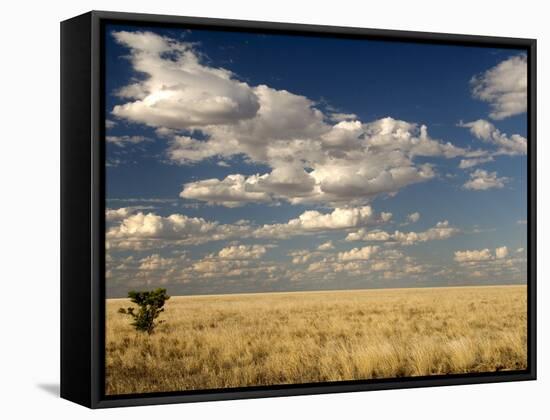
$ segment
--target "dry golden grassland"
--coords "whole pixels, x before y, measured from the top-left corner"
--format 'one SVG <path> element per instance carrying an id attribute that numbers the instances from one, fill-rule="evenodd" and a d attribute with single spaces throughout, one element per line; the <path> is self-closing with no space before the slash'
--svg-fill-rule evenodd
<path id="1" fill-rule="evenodd" d="M 106 326 L 106 394 L 118 394 L 316 382 L 525 369 L 527 361 L 526 286 L 496 286 L 491 287 L 473 287 L 312 292 L 173 297 L 167 302 L 166 311 L 160 318 L 166 320 L 151 336 L 134 331 L 128 316 L 117 313 L 118 308 L 130 306 L 126 299 L 109 299 L 107 303 Z"/>

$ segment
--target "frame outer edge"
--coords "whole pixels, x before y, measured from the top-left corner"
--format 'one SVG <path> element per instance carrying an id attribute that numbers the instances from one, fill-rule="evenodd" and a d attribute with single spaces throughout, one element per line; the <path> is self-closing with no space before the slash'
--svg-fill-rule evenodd
<path id="1" fill-rule="evenodd" d="M 528 235 L 530 235 L 528 243 L 528 258 L 529 294 L 529 322 L 530 322 L 528 334 L 530 334 L 529 347 L 530 371 L 533 380 L 537 380 L 537 88 L 537 40 L 533 39 L 529 47 L 530 61 L 529 59 L 528 89 L 529 100 L 528 105 L 528 128 L 529 132 L 528 141 L 528 195 Z"/>
<path id="2" fill-rule="evenodd" d="M 102 230 L 102 216 L 105 212 L 104 194 L 102 172 L 102 167 L 105 163 L 101 144 L 104 124 L 101 120 L 102 94 L 101 89 L 102 85 L 101 74 L 102 57 L 100 57 L 100 38 L 101 34 L 100 19 L 96 12 L 90 12 L 91 44 L 90 48 L 91 72 L 91 84 L 90 89 L 91 105 L 90 126 L 91 134 L 90 140 L 91 174 L 92 187 L 91 192 L 91 207 L 90 211 L 91 217 L 91 276 L 90 283 L 92 336 L 91 340 L 91 408 L 98 407 L 104 392 L 104 385 L 101 380 L 102 376 L 101 371 L 104 367 L 104 361 L 101 359 L 105 342 L 104 336 L 100 335 L 103 329 L 101 327 L 104 321 L 104 300 L 102 280 L 104 276 L 104 257 L 105 249 L 100 242 L 105 239 Z"/>
<path id="3" fill-rule="evenodd" d="M 98 408 L 255 398 L 290 396 L 439 386 L 465 385 L 530 380 L 536 379 L 536 130 L 536 39 L 530 39 L 391 30 L 238 20 L 97 11 L 91 11 L 91 47 L 91 142 L 90 146 L 92 168 L 91 219 L 91 319 L 92 335 L 90 368 L 91 372 L 91 408 Z M 528 186 L 529 248 L 530 246 L 528 269 L 530 291 L 528 297 L 530 304 L 529 310 L 530 326 L 529 354 L 530 362 L 528 370 L 524 371 L 448 376 L 380 380 L 375 382 L 299 384 L 288 387 L 272 387 L 228 390 L 208 390 L 192 393 L 176 392 L 169 395 L 156 395 L 132 394 L 106 398 L 103 394 L 102 374 L 101 369 L 105 366 L 101 360 L 104 351 L 101 347 L 104 342 L 100 335 L 104 320 L 101 311 L 105 305 L 102 284 L 104 272 L 101 241 L 105 237 L 101 230 L 104 219 L 104 198 L 99 196 L 102 186 L 103 158 L 101 144 L 103 134 L 103 124 L 100 120 L 101 114 L 101 69 L 102 63 L 100 39 L 103 21 L 116 20 L 139 24 L 161 24 L 202 26 L 206 29 L 245 30 L 268 31 L 340 36 L 380 38 L 394 41 L 404 37 L 409 42 L 421 42 L 509 48 L 524 48 L 530 52 L 528 119 L 529 135 L 529 156 L 528 174 L 530 181 Z"/>
<path id="4" fill-rule="evenodd" d="M 60 397 L 85 406 L 91 407 L 91 362 L 90 347 L 92 339 L 93 327 L 89 323 L 93 304 L 90 298 L 89 284 L 91 263 L 90 258 L 90 232 L 89 228 L 91 184 L 88 171 L 90 155 L 91 113 L 93 113 L 89 93 L 91 83 L 90 66 L 90 12 L 61 23 L 61 118 L 60 122 L 61 146 L 61 296 L 61 384 Z"/>

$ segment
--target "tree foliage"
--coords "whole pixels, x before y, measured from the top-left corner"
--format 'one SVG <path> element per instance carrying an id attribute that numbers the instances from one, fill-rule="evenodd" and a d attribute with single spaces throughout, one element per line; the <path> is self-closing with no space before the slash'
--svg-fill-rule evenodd
<path id="1" fill-rule="evenodd" d="M 155 327 L 159 324 L 165 322 L 161 320 L 155 321 L 164 310 L 164 304 L 169 298 L 164 288 L 158 288 L 151 291 L 144 291 L 140 292 L 136 291 L 129 291 L 128 296 L 138 307 L 136 312 L 136 307 L 120 308 L 118 313 L 127 314 L 133 318 L 132 324 L 136 330 L 152 334 Z"/>

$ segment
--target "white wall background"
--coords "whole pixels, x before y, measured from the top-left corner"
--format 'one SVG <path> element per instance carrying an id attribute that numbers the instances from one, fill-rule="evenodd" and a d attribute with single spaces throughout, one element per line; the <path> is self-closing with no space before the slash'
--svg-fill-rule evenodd
<path id="1" fill-rule="evenodd" d="M 354 1 L 240 0 L 149 1 L 137 0 L 39 2 L 16 0 L 3 3 L 0 44 L 1 64 L 0 106 L 2 110 L 2 127 L 0 131 L 0 181 L 1 185 L 0 226 L 1 261 L 0 268 L 0 416 L 6 419 L 29 418 L 154 418 L 219 419 L 359 418 L 456 419 L 475 418 L 515 419 L 527 417 L 542 418 L 549 413 L 550 378 L 549 327 L 548 287 L 546 283 L 550 270 L 546 238 L 550 233 L 550 223 L 545 216 L 550 213 L 550 199 L 545 193 L 550 182 L 550 165 L 543 165 L 550 155 L 547 139 L 549 133 L 548 110 L 550 64 L 549 60 L 550 28 L 544 2 L 539 0 L 507 1 L 457 0 L 453 2 L 413 0 Z M 535 382 L 513 383 L 252 400 L 91 411 L 57 398 L 59 375 L 59 110 L 59 21 L 92 9 L 364 27 L 538 38 L 538 55 L 539 247 L 539 380 Z"/>

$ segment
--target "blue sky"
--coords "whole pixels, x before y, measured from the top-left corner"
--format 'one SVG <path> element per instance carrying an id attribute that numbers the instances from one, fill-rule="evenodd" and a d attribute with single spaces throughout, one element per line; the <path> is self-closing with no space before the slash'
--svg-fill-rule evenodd
<path id="1" fill-rule="evenodd" d="M 107 292 L 109 296 L 125 296 L 128 289 L 163 286 L 173 294 L 260 292 L 268 291 L 522 283 L 526 281 L 526 60 L 524 51 L 518 50 L 228 32 L 122 26 L 106 27 L 106 90 Z"/>

